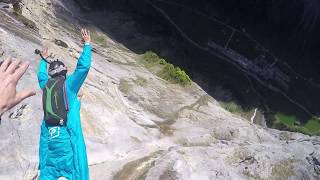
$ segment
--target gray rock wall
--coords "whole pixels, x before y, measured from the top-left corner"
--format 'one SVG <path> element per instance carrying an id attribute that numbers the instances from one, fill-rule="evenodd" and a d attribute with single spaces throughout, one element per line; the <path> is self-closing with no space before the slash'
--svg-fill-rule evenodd
<path id="1" fill-rule="evenodd" d="M 33 52 L 35 48 L 40 48 L 42 44 L 47 45 L 56 56 L 65 61 L 69 69 L 73 70 L 81 50 L 79 28 L 84 22 L 92 32 L 103 38 L 103 43 L 94 43 L 92 67 L 79 96 L 81 102 L 81 119 L 87 147 L 91 179 L 103 180 L 108 179 L 242 179 L 319 179 L 320 143 L 319 137 L 311 137 L 300 134 L 267 129 L 257 126 L 222 109 L 216 101 L 205 92 L 195 83 L 185 88 L 167 82 L 159 78 L 143 67 L 136 60 L 140 57 L 121 44 L 116 42 L 87 21 L 84 15 L 80 13 L 76 5 L 69 1 L 64 2 L 58 1 L 53 2 L 45 0 L 29 0 L 24 2 L 25 6 L 22 15 L 37 25 L 36 29 L 26 26 L 14 17 L 11 9 L 0 9 L 0 49 L 4 52 L 4 56 L 9 55 L 31 62 L 31 66 L 17 88 L 21 89 L 33 87 L 37 89 L 37 95 L 25 101 L 9 112 L 4 115 L 0 129 L 0 179 L 37 179 L 39 130 L 42 116 L 41 99 L 41 92 L 38 87 L 36 75 L 39 59 Z M 55 43 L 57 39 L 62 41 L 68 46 L 62 47 Z M 144 79 L 143 83 L 137 83 L 139 79 Z"/>

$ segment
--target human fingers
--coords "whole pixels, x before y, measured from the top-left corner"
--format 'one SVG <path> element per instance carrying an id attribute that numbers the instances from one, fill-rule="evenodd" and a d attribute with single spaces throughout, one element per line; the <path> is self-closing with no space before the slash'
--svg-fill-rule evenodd
<path id="1" fill-rule="evenodd" d="M 5 59 L 0 67 L 0 72 L 5 72 L 8 67 L 11 63 L 12 62 L 11 58 L 6 58 L 8 59 Z"/>
<path id="2" fill-rule="evenodd" d="M 8 67 L 5 72 L 7 74 L 13 74 L 18 67 L 21 62 L 20 60 L 16 60 L 12 62 Z"/>
<path id="3" fill-rule="evenodd" d="M 21 79 L 21 78 L 28 68 L 30 63 L 29 62 L 25 62 L 23 63 L 18 67 L 13 75 L 13 77 L 16 82 L 20 79 Z"/>
<path id="4" fill-rule="evenodd" d="M 48 50 L 48 48 L 47 47 L 43 47 L 42 50 L 42 54 L 47 54 Z"/>
<path id="5" fill-rule="evenodd" d="M 82 37 L 84 37 L 84 29 L 82 27 L 81 32 Z"/>

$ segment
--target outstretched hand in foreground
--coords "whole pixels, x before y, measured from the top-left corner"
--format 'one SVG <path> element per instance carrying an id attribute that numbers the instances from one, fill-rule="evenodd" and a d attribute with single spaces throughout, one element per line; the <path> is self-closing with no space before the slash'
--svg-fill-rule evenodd
<path id="1" fill-rule="evenodd" d="M 13 62 L 11 58 L 9 58 L 4 61 L 0 63 L 0 115 L 7 111 L 25 99 L 36 94 L 37 93 L 33 90 L 26 90 L 19 92 L 16 91 L 16 87 L 18 82 L 20 79 L 24 74 L 29 66 L 29 63 L 27 62 L 22 63 L 21 61 L 14 61 Z"/>

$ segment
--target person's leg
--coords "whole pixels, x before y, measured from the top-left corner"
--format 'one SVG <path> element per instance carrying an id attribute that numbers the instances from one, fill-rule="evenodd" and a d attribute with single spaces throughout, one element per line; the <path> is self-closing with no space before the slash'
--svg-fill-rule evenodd
<path id="1" fill-rule="evenodd" d="M 70 141 L 70 137 L 65 127 L 59 127 L 55 126 L 57 127 L 52 127 L 55 131 L 51 133 L 49 133 L 48 149 L 49 149 L 48 157 L 46 163 L 47 168 L 50 169 L 50 173 L 48 170 L 48 175 L 55 177 L 55 179 L 64 178 L 68 180 L 74 180 L 73 174 L 75 170 L 74 165 L 73 157 L 73 153 Z M 49 129 L 50 132 L 50 127 Z"/>

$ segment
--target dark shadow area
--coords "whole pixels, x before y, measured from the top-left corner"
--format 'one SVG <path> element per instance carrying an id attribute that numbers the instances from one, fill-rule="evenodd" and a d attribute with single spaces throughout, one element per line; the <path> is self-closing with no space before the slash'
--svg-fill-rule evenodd
<path id="1" fill-rule="evenodd" d="M 184 69 L 202 88 L 216 99 L 222 102 L 235 102 L 246 110 L 258 107 L 268 115 L 273 113 L 280 112 L 296 116 L 302 123 L 310 119 L 312 115 L 320 116 L 320 97 L 318 93 L 320 89 L 320 65 L 318 60 L 320 56 L 318 49 L 319 45 L 319 37 L 314 33 L 318 30 L 319 24 L 312 15 L 304 17 L 306 21 L 301 21 L 300 17 L 308 7 L 301 6 L 302 1 L 296 1 L 287 8 L 286 1 L 279 1 L 276 5 L 264 0 L 243 2 L 229 0 L 225 2 L 204 0 L 198 1 L 155 1 L 142 0 L 138 1 L 125 0 L 117 1 L 81 1 L 76 1 L 81 5 L 85 4 L 86 18 L 97 26 L 112 38 L 136 53 L 141 54 L 148 50 L 152 50 L 168 61 Z"/>

